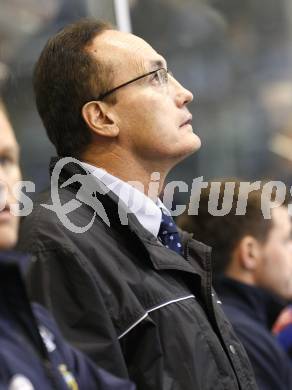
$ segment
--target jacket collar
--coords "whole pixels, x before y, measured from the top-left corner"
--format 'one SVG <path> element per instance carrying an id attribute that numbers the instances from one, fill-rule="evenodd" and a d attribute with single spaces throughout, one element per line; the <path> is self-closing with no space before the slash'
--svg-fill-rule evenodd
<path id="1" fill-rule="evenodd" d="M 5 251 L 0 251 L 0 266 L 2 269 L 11 265 L 17 266 L 17 268 L 19 268 L 23 274 L 25 273 L 29 265 L 30 261 L 30 257 L 28 254 L 24 254 L 14 250 L 9 250 Z"/>
<path id="2" fill-rule="evenodd" d="M 229 305 L 229 304 L 233 305 L 264 325 L 269 329 L 271 329 L 280 312 L 285 306 L 286 302 L 280 298 L 266 290 L 255 286 L 249 285 L 221 275 L 215 282 L 215 288 L 218 294 L 222 299 L 225 304 Z"/>
<path id="3" fill-rule="evenodd" d="M 16 307 L 28 307 L 28 300 L 23 280 L 23 275 L 28 265 L 28 257 L 16 252 L 12 251 L 0 251 L 0 288 L 3 299 L 1 300 L 2 310 L 5 305 L 9 306 L 11 311 Z"/>

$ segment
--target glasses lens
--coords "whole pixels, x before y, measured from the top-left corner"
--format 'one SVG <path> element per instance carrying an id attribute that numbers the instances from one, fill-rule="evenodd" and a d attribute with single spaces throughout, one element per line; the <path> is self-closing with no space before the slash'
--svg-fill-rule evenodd
<path id="1" fill-rule="evenodd" d="M 168 82 L 168 75 L 166 70 L 164 69 L 160 69 L 157 71 L 157 75 L 159 79 L 159 81 L 161 85 L 166 85 Z"/>

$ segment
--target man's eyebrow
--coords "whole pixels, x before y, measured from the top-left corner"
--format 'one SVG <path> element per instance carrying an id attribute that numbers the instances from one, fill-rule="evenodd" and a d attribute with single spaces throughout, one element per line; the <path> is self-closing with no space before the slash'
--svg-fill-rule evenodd
<path id="1" fill-rule="evenodd" d="M 160 60 L 153 60 L 155 61 L 150 61 L 150 65 L 151 69 L 159 68 L 163 68 L 167 69 L 167 65 L 166 61 Z"/>
<path id="2" fill-rule="evenodd" d="M 17 143 L 16 145 L 12 146 L 4 146 L 4 147 L 0 149 L 0 153 L 3 154 L 9 154 L 11 155 L 16 154 L 18 157 L 19 153 L 19 147 Z"/>

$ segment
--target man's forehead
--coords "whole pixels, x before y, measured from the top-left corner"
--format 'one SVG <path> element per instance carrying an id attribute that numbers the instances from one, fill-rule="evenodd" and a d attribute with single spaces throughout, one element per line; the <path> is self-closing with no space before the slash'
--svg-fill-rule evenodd
<path id="1" fill-rule="evenodd" d="M 119 63 L 124 61 L 128 63 L 132 63 L 137 64 L 150 70 L 162 67 L 168 68 L 165 59 L 154 50 L 153 47 L 141 38 L 132 34 L 113 30 L 107 30 L 94 40 L 89 50 L 93 50 L 97 55 L 101 55 L 106 59 L 112 63 L 116 61 Z"/>

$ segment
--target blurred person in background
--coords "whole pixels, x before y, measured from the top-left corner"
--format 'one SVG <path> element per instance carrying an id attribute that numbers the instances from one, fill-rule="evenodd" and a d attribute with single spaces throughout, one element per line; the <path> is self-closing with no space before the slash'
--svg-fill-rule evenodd
<path id="1" fill-rule="evenodd" d="M 65 342 L 51 317 L 46 310 L 37 304 L 30 305 L 22 278 L 20 270 L 25 268 L 27 261 L 26 257 L 11 250 L 16 243 L 18 234 L 18 224 L 19 218 L 11 213 L 12 205 L 17 203 L 16 195 L 14 186 L 18 183 L 21 178 L 19 163 L 19 148 L 2 102 L 0 102 L 0 259 L 0 388 L 12 390 L 76 390 L 80 389 L 89 390 L 134 390 L 134 386 L 128 382 L 114 377 L 103 370 L 97 368 L 89 359 L 73 349 Z"/>
<path id="2" fill-rule="evenodd" d="M 239 181 L 235 187 L 231 210 L 225 216 L 215 216 L 210 213 L 210 186 L 202 190 L 199 204 L 198 215 L 190 215 L 186 213 L 178 218 L 178 223 L 180 227 L 194 234 L 196 239 L 204 242 L 212 247 L 214 274 L 216 280 L 214 287 L 222 302 L 224 310 L 246 350 L 253 366 L 258 386 L 262 390 L 287 390 L 292 388 L 292 364 L 286 353 L 271 332 L 274 322 L 288 300 L 292 298 L 292 253 L 291 220 L 286 205 L 279 205 L 271 210 L 271 219 L 264 219 L 263 210 L 270 200 L 262 196 L 262 190 L 252 191 L 248 197 L 245 215 L 236 215 L 237 205 L 245 201 L 239 194 Z M 219 200 L 223 202 L 224 196 L 232 196 L 225 194 L 225 186 L 221 184 Z"/>
<path id="3" fill-rule="evenodd" d="M 290 300 L 290 304 L 283 309 L 277 319 L 274 325 L 273 324 L 272 332 L 276 337 L 278 341 L 286 351 L 292 360 L 292 311 L 291 298 Z"/>
<path id="4" fill-rule="evenodd" d="M 110 371 L 118 375 L 131 378 L 140 390 L 175 390 L 255 389 L 256 385 L 246 353 L 231 328 L 227 328 L 224 313 L 213 297 L 211 288 L 208 249 L 183 233 L 179 234 L 169 212 L 158 197 L 158 191 L 150 191 L 152 174 L 159 174 L 161 190 L 167 174 L 173 167 L 200 147 L 200 140 L 193 130 L 188 105 L 193 99 L 192 93 L 182 86 L 168 71 L 166 60 L 142 39 L 134 35 L 116 31 L 112 27 L 94 20 L 82 20 L 66 27 L 48 41 L 36 65 L 34 79 L 37 107 L 50 139 L 56 148 L 58 157 L 52 160 L 51 169 L 53 179 L 51 189 L 41 195 L 32 213 L 24 219 L 21 229 L 21 249 L 34 252 L 28 278 L 31 296 L 51 310 L 65 337 Z M 57 191 L 62 206 L 76 205 L 76 198 L 82 201 L 62 221 L 52 206 L 51 191 Z M 58 180 L 54 176 L 55 168 L 64 163 L 63 157 L 71 157 L 61 170 Z M 81 230 L 91 221 L 89 229 Z"/>

